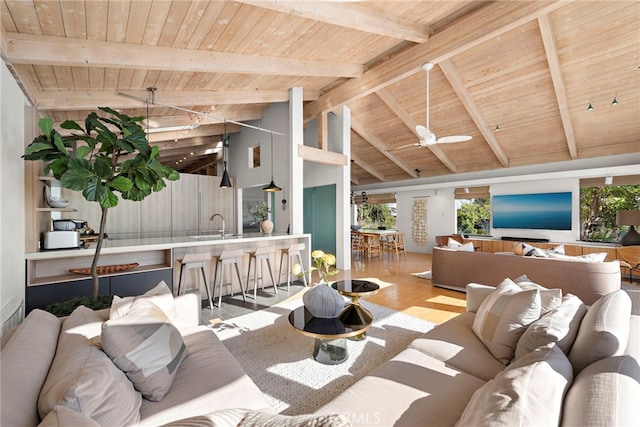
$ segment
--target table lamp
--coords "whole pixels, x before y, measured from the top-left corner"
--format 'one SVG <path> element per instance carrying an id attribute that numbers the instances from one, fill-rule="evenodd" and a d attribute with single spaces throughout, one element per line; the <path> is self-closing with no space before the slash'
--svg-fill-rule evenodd
<path id="1" fill-rule="evenodd" d="M 616 221 L 617 225 L 626 225 L 630 226 L 628 232 L 621 236 L 619 240 L 619 243 L 624 246 L 636 245 L 640 245 L 640 235 L 635 229 L 636 225 L 640 224 L 640 210 L 621 210 L 617 212 Z"/>

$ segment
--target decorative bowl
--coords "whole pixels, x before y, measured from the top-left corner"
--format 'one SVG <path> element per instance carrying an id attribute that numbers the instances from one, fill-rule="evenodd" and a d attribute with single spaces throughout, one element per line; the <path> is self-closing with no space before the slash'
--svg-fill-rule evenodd
<path id="1" fill-rule="evenodd" d="M 360 230 L 363 227 L 359 224 L 354 224 L 356 225 L 351 225 L 351 230 L 356 231 Z"/>

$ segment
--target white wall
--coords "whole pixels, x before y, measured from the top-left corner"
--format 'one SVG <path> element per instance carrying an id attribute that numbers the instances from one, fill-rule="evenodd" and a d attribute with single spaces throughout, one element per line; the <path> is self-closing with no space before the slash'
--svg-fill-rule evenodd
<path id="1" fill-rule="evenodd" d="M 25 291 L 25 208 L 24 161 L 19 157 L 24 153 L 25 141 L 25 111 L 29 104 L 4 62 L 0 66 L 0 183 L 0 206 L 0 245 L 1 249 L 0 264 L 0 311 L 3 323 L 24 299 Z"/>

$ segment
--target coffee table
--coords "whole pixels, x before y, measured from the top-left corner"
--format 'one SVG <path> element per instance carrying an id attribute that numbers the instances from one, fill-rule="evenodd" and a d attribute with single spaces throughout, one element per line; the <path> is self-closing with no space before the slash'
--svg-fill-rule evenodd
<path id="1" fill-rule="evenodd" d="M 375 295 L 380 289 L 379 285 L 370 281 L 354 279 L 348 279 L 335 282 L 331 286 L 341 294 L 350 298 L 351 302 L 340 314 L 338 318 L 346 325 L 357 325 L 373 322 L 373 316 L 369 311 L 360 305 L 360 298 L 368 296 Z M 350 338 L 356 340 L 362 340 L 366 338 L 366 332 Z"/>
<path id="2" fill-rule="evenodd" d="M 315 360 L 320 363 L 330 365 L 334 365 L 342 363 L 348 359 L 347 338 L 360 335 L 366 332 L 371 326 L 371 321 L 356 325 L 346 325 L 338 318 L 316 318 L 303 306 L 295 309 L 288 316 L 289 322 L 296 330 L 303 335 L 315 338 L 313 355 Z"/>

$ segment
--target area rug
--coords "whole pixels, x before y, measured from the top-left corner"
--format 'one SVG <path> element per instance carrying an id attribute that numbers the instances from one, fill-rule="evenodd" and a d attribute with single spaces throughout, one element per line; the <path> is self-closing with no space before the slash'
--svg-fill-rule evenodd
<path id="1" fill-rule="evenodd" d="M 419 278 L 428 279 L 432 279 L 432 274 L 431 270 L 429 270 L 427 271 L 415 273 L 411 273 L 411 275 Z"/>
<path id="2" fill-rule="evenodd" d="M 373 313 L 374 321 L 364 341 L 348 341 L 349 359 L 340 365 L 322 365 L 312 358 L 314 339 L 297 333 L 288 323 L 288 313 L 303 303 L 299 300 L 287 302 L 256 312 L 238 317 L 210 326 L 238 361 L 248 375 L 262 391 L 274 411 L 284 414 L 294 415 L 313 412 L 362 377 L 400 352 L 416 337 L 433 328 L 435 324 L 363 300 L 361 304 Z"/>

